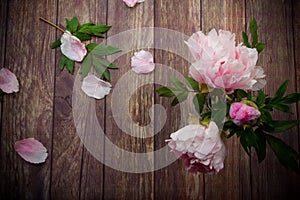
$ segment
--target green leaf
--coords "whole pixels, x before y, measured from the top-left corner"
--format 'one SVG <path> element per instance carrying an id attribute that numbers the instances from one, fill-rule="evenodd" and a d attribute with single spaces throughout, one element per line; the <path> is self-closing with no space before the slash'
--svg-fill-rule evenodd
<path id="1" fill-rule="evenodd" d="M 61 42 L 59 38 L 58 40 L 57 40 L 51 44 L 50 48 L 53 49 L 54 49 L 60 46 L 61 44 Z"/>
<path id="2" fill-rule="evenodd" d="M 280 103 L 289 104 L 295 103 L 299 101 L 300 101 L 300 93 L 294 93 L 286 95 L 283 99 L 282 97 L 282 101 L 281 99 Z"/>
<path id="3" fill-rule="evenodd" d="M 289 106 L 282 104 L 275 104 L 273 105 L 272 106 L 276 109 L 287 113 L 291 113 Z"/>
<path id="4" fill-rule="evenodd" d="M 189 86 L 194 90 L 199 91 L 199 83 L 191 77 L 185 77 L 186 81 L 187 81 L 188 85 Z"/>
<path id="5" fill-rule="evenodd" d="M 266 155 L 266 140 L 265 133 L 260 129 L 256 129 L 255 131 L 255 135 L 256 134 L 258 138 L 257 143 L 257 144 L 259 146 L 255 147 L 255 149 L 258 159 L 259 163 L 260 163 L 265 159 Z"/>
<path id="6" fill-rule="evenodd" d="M 92 51 L 92 53 L 98 55 L 102 56 L 106 55 L 110 55 L 121 51 L 119 48 L 111 46 L 100 44 L 99 45 L 95 44 L 90 44 L 86 46 L 89 51 Z"/>
<path id="7" fill-rule="evenodd" d="M 60 60 L 60 70 L 62 71 L 64 68 L 66 64 L 68 58 L 64 55 L 62 53 Z"/>
<path id="8" fill-rule="evenodd" d="M 248 36 L 243 30 L 242 34 L 243 40 L 246 47 L 251 48 L 251 46 L 249 42 Z"/>
<path id="9" fill-rule="evenodd" d="M 67 59 L 66 63 L 66 67 L 69 73 L 73 74 L 74 73 L 74 69 L 75 61 L 68 59 Z"/>
<path id="10" fill-rule="evenodd" d="M 84 33 L 91 35 L 94 35 L 100 37 L 104 37 L 103 33 L 107 32 L 111 27 L 112 26 L 108 26 L 101 24 L 97 24 L 99 25 L 88 25 L 82 26 L 79 28 L 79 32 Z"/>
<path id="11" fill-rule="evenodd" d="M 289 81 L 287 79 L 277 90 L 275 93 L 275 97 L 274 100 L 276 98 L 281 99 L 286 91 L 288 84 Z M 271 102 L 273 102 L 272 99 Z"/>
<path id="12" fill-rule="evenodd" d="M 261 116 L 260 117 L 263 122 L 269 125 L 273 122 L 272 119 L 272 115 L 271 115 L 269 110 L 265 109 L 260 109 L 259 111 L 261 112 Z"/>
<path id="13" fill-rule="evenodd" d="M 104 74 L 106 70 L 106 66 L 103 65 L 100 58 L 98 58 L 94 56 L 93 55 L 92 60 L 93 65 L 100 77 L 104 76 Z"/>
<path id="14" fill-rule="evenodd" d="M 300 169 L 298 164 L 298 160 L 300 160 L 300 156 L 296 151 L 286 144 L 280 139 L 275 137 L 268 134 L 266 134 L 266 138 L 271 148 L 274 152 L 281 164 L 287 168 L 289 168 L 300 174 Z"/>
<path id="15" fill-rule="evenodd" d="M 251 21 L 250 22 L 250 31 L 252 38 L 252 47 L 255 47 L 258 41 L 257 29 L 258 27 L 257 28 L 257 23 L 254 17 L 253 17 Z"/>
<path id="16" fill-rule="evenodd" d="M 299 121 L 297 120 L 292 120 L 288 121 L 272 121 L 272 127 L 265 127 L 267 132 L 275 133 L 279 133 L 287 130 L 290 129 L 299 124 Z"/>
<path id="17" fill-rule="evenodd" d="M 156 92 L 160 95 L 158 96 L 170 97 L 174 96 L 174 93 L 171 91 L 173 90 L 167 87 L 162 87 L 156 90 Z"/>
<path id="18" fill-rule="evenodd" d="M 91 26 L 96 25 L 94 23 L 90 22 L 83 24 L 79 26 L 78 30 L 80 30 L 85 27 L 87 26 Z"/>
<path id="19" fill-rule="evenodd" d="M 193 99 L 193 103 L 196 110 L 199 114 L 201 114 L 205 103 L 205 98 L 203 94 L 202 93 L 197 93 L 194 97 Z"/>
<path id="20" fill-rule="evenodd" d="M 81 69 L 80 73 L 81 71 L 82 78 L 85 78 L 88 74 L 89 73 L 92 66 L 92 57 L 89 55 L 85 57 L 82 63 Z"/>
<path id="21" fill-rule="evenodd" d="M 118 66 L 115 65 L 104 59 L 100 58 L 98 58 L 98 62 L 102 65 L 103 65 L 108 68 L 111 69 L 118 69 Z M 95 55 L 94 57 L 96 57 Z"/>
<path id="22" fill-rule="evenodd" d="M 93 49 L 95 49 L 98 45 L 99 44 L 91 43 L 89 44 L 87 44 L 86 47 L 88 51 L 93 51 Z"/>
<path id="23" fill-rule="evenodd" d="M 262 52 L 266 45 L 263 43 L 260 43 L 256 44 L 255 48 L 257 49 L 258 53 Z"/>
<path id="24" fill-rule="evenodd" d="M 85 33 L 83 33 L 77 32 L 72 35 L 78 38 L 78 39 L 82 41 L 90 40 L 93 38 L 91 36 Z"/>
<path id="25" fill-rule="evenodd" d="M 172 102 L 171 101 L 171 106 L 174 106 L 183 101 L 188 97 L 188 92 L 187 91 L 183 91 L 183 92 L 177 95 L 176 96 Z"/>
<path id="26" fill-rule="evenodd" d="M 101 78 L 102 79 L 108 81 L 110 81 L 110 72 L 107 70 L 105 70 Z"/>
<path id="27" fill-rule="evenodd" d="M 240 89 L 236 90 L 236 94 L 239 99 L 241 99 L 247 97 L 247 93 L 243 90 Z"/>
<path id="28" fill-rule="evenodd" d="M 79 23 L 77 18 L 75 17 L 74 17 L 69 21 L 67 18 L 66 21 L 67 27 L 66 27 L 68 31 L 72 33 L 72 34 L 77 31 L 77 30 Z"/>
<path id="29" fill-rule="evenodd" d="M 262 106 L 265 102 L 265 100 L 266 96 L 262 90 L 259 90 L 258 92 L 258 96 L 256 102 L 258 106 Z"/>
<path id="30" fill-rule="evenodd" d="M 187 91 L 187 89 L 184 84 L 179 81 L 176 77 L 173 76 L 170 78 L 175 87 L 179 90 L 186 91 Z"/>

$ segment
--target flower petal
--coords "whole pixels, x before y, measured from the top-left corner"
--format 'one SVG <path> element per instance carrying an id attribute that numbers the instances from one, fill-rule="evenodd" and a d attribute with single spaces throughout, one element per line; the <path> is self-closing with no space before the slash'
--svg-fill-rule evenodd
<path id="1" fill-rule="evenodd" d="M 124 3 L 129 7 L 134 7 L 136 3 L 141 3 L 145 1 L 143 0 L 123 0 Z"/>
<path id="2" fill-rule="evenodd" d="M 111 87 L 112 87 L 110 83 L 102 80 L 97 77 L 94 75 L 89 75 L 83 79 L 83 81 L 81 89 L 90 97 L 96 98 L 97 99 L 101 99 L 103 98 L 110 93 Z"/>
<path id="3" fill-rule="evenodd" d="M 47 150 L 43 145 L 43 144 L 33 138 L 28 138 L 16 142 L 14 146 L 15 150 L 22 158 L 28 162 L 36 164 L 45 162 L 46 159 L 48 155 Z"/>
<path id="4" fill-rule="evenodd" d="M 147 51 L 142 50 L 138 52 L 135 52 L 133 57 L 131 58 L 131 62 L 132 70 L 137 73 L 139 74 L 142 73 L 148 73 L 153 71 L 155 67 L 155 65 L 153 61 L 153 57 L 151 53 Z"/>
<path id="5" fill-rule="evenodd" d="M 76 37 L 72 35 L 69 31 L 67 31 L 62 35 L 61 40 L 61 50 L 63 54 L 71 60 L 78 61 L 76 62 L 81 62 L 87 53 L 87 51 L 84 44 Z"/>
<path id="6" fill-rule="evenodd" d="M 14 73 L 13 73 L 9 70 L 5 68 L 2 68 L 0 71 L 0 88 L 3 92 L 8 93 L 18 92 L 19 90 L 19 83 Z"/>

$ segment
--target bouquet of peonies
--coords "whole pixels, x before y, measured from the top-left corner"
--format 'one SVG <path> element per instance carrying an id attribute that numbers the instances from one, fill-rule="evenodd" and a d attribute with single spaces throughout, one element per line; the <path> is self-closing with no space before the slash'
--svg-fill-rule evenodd
<path id="1" fill-rule="evenodd" d="M 214 28 L 206 35 L 201 31 L 193 34 L 186 42 L 195 61 L 190 67 L 190 77 L 186 77 L 188 87 L 173 77 L 171 79 L 175 87 L 161 87 L 156 91 L 160 96 L 169 97 L 173 97 L 172 106 L 174 106 L 187 98 L 189 91 L 194 93 L 193 103 L 196 110 L 199 114 L 199 119 L 194 116 L 190 117 L 188 125 L 171 134 L 170 139 L 166 140 L 169 146 L 176 156 L 183 160 L 187 170 L 193 173 L 200 172 L 206 173 L 213 172 L 219 172 L 223 167 L 223 162 L 226 156 L 226 148 L 221 138 L 229 138 L 235 135 L 240 139 L 240 143 L 249 156 L 252 147 L 255 149 L 259 162 L 263 161 L 266 155 L 266 143 L 268 143 L 281 163 L 286 167 L 290 168 L 300 174 L 300 169 L 298 163 L 300 156 L 297 152 L 278 138 L 270 134 L 273 133 L 282 132 L 293 127 L 300 122 L 296 120 L 286 121 L 277 121 L 272 119 L 271 111 L 275 109 L 284 112 L 291 113 L 288 104 L 297 103 L 300 99 L 300 94 L 296 93 L 284 95 L 289 81 L 285 81 L 277 90 L 274 97 L 270 97 L 261 90 L 266 84 L 265 76 L 263 68 L 256 65 L 258 58 L 258 54 L 265 48 L 265 44 L 258 42 L 257 28 L 257 24 L 254 18 L 250 22 L 251 45 L 248 36 L 244 31 L 242 34 L 244 42 L 236 46 L 235 41 L 235 34 L 228 31 L 220 30 L 217 32 Z"/>

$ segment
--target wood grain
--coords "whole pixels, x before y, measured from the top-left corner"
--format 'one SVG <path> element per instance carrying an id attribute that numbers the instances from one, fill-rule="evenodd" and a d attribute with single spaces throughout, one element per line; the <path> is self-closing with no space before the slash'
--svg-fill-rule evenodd
<path id="1" fill-rule="evenodd" d="M 80 188 L 80 199 L 102 199 L 104 194 L 103 191 L 104 184 L 103 179 L 103 172 L 104 168 L 102 163 L 91 155 L 89 151 L 84 147 L 83 149 L 82 160 Z M 90 3 L 89 9 L 90 15 L 89 20 L 94 22 L 98 24 L 106 24 L 107 18 L 107 1 L 89 1 Z M 99 123 L 101 127 L 105 128 L 105 100 L 104 99 L 96 101 L 96 111 Z M 92 43 L 100 43 L 106 40 L 105 39 L 93 38 Z M 96 141 L 96 145 L 104 151 L 104 146 L 101 146 L 101 142 Z"/>
<path id="2" fill-rule="evenodd" d="M 3 113 L 2 126 L 1 149 L 1 182 L 6 186 L 5 190 L 1 190 L 1 198 L 6 199 L 49 199 L 51 150 L 49 156 L 45 163 L 37 165 L 27 163 L 22 158 L 18 156 L 14 149 L 14 143 L 18 140 L 33 137 L 41 141 L 49 151 L 51 147 L 52 121 L 53 114 L 52 112 L 54 89 L 53 91 L 55 57 L 54 52 L 48 51 L 49 45 L 49 41 L 54 40 L 55 34 L 46 26 L 39 21 L 39 17 L 43 16 L 51 20 L 55 20 L 56 10 L 56 1 L 9 1 L 6 45 L 5 60 L 4 65 L 9 69 L 16 74 L 20 84 L 20 92 L 15 94 L 5 95 L 3 102 Z"/>
<path id="3" fill-rule="evenodd" d="M 204 199 L 203 182 L 203 175 L 198 175 L 194 176 L 186 171 L 181 160 L 177 160 L 176 162 L 166 167 L 155 172 L 155 199 Z M 169 1 L 157 0 L 155 3 L 155 27 L 165 28 L 177 31 L 186 35 L 189 36 L 194 32 L 200 30 L 201 19 L 200 14 L 200 0 L 182 1 L 178 0 L 174 1 Z M 164 127 L 155 137 L 155 149 L 157 150 L 165 146 L 166 144 L 165 140 L 169 138 L 171 133 L 181 128 L 180 125 L 181 118 L 184 118 L 184 113 L 180 113 L 180 104 L 175 107 L 171 107 L 171 100 L 167 98 L 161 98 L 156 94 L 155 103 L 163 105 L 165 107 L 167 114 L 167 120 Z M 156 48 L 155 53 L 155 62 L 163 64 L 176 70 L 184 76 L 188 76 L 189 65 L 191 64 L 179 56 L 171 53 L 172 49 L 162 51 Z M 170 43 L 178 44 L 176 48 L 183 49 L 186 47 L 184 43 L 180 43 L 170 36 Z M 161 74 L 155 77 L 156 80 L 163 79 L 170 79 L 170 75 Z M 155 157 L 155 163 L 164 162 L 165 157 Z M 155 35 L 155 43 L 159 44 L 161 42 L 165 42 L 160 40 L 159 35 Z M 156 89 L 162 86 L 158 85 L 157 84 Z M 161 120 L 159 115 L 157 120 Z M 182 120 L 186 122 L 186 118 Z"/>
<path id="4" fill-rule="evenodd" d="M 249 165 L 249 159 L 248 157 L 241 147 L 239 140 L 235 136 L 227 140 L 223 139 L 227 148 L 227 156 L 224 163 L 224 169 L 216 175 L 205 175 L 205 199 L 251 199 L 251 195 Z M 233 0 L 225 1 L 208 1 L 204 0 L 202 4 L 203 5 L 202 24 L 202 30 L 207 33 L 211 28 L 227 30 L 236 34 L 236 44 L 241 43 L 241 32 L 244 31 L 245 17 L 244 19 L 245 14 L 244 1 Z M 221 189 L 215 189 L 217 188 L 223 188 Z"/>
<path id="5" fill-rule="evenodd" d="M 81 195 L 81 188 L 82 190 L 82 195 L 87 196 L 85 184 L 89 184 L 89 180 L 86 180 L 86 175 L 87 171 L 85 169 L 83 176 L 83 186 L 80 185 L 82 169 L 83 146 L 80 142 L 80 138 L 76 133 L 72 112 L 72 98 L 73 86 L 75 78 L 75 75 L 81 64 L 76 63 L 76 69 L 73 75 L 69 74 L 66 70 L 62 71 L 59 70 L 59 59 L 61 55 L 61 51 L 57 51 L 56 58 L 56 72 L 54 110 L 54 124 L 53 147 L 52 169 L 51 198 L 56 199 L 79 199 Z M 92 21 L 95 21 L 96 16 L 95 16 L 98 11 L 98 4 L 94 1 L 67 1 L 61 0 L 59 2 L 58 13 L 58 24 L 62 27 L 66 26 L 65 18 L 70 20 L 73 16 L 76 16 L 81 24 Z M 61 37 L 61 33 L 57 32 L 57 38 Z M 84 166 L 89 168 L 86 162 Z M 88 155 L 85 159 L 89 159 Z M 98 176 L 101 176 L 100 172 Z"/>
<path id="6" fill-rule="evenodd" d="M 77 136 L 72 113 L 72 91 L 76 73 L 80 66 L 76 63 L 76 72 L 72 76 L 66 71 L 60 72 L 59 67 L 60 50 L 53 50 L 49 47 L 52 42 L 61 37 L 61 33 L 37 19 L 43 17 L 64 27 L 66 18 L 77 16 L 80 22 L 90 21 L 112 25 L 107 37 L 110 38 L 124 31 L 142 27 L 160 27 L 176 30 L 188 36 L 199 30 L 207 32 L 212 28 L 228 30 L 235 33 L 237 41 L 241 43 L 241 31 L 246 29 L 251 18 L 255 17 L 259 27 L 259 40 L 266 43 L 267 47 L 259 56 L 259 65 L 264 68 L 268 82 L 264 92 L 273 95 L 276 89 L 284 80 L 290 79 L 288 92 L 300 92 L 300 12 L 300 2 L 296 0 L 191 0 L 187 1 L 173 0 L 148 0 L 129 9 L 121 0 L 78 0 L 74 1 L 62 0 L 29 1 L 3 0 L 0 4 L 0 67 L 6 67 L 15 73 L 20 83 L 20 92 L 3 96 L 1 110 L 0 148 L 0 199 L 221 199 L 297 199 L 300 194 L 300 176 L 286 169 L 280 164 L 272 150 L 268 146 L 266 159 L 259 165 L 254 151 L 250 159 L 244 152 L 237 138 L 226 139 L 227 155 L 224 169 L 215 175 L 192 175 L 185 170 L 183 163 L 179 160 L 164 168 L 154 172 L 142 173 L 128 173 L 105 166 L 88 152 Z M 161 116 L 157 113 L 148 112 L 152 105 L 160 104 L 166 108 L 167 121 L 163 129 L 151 138 L 140 138 L 147 134 L 125 121 L 121 124 L 139 137 L 133 137 L 125 133 L 115 122 L 112 110 L 124 105 L 124 97 L 118 97 L 117 104 L 111 105 L 114 88 L 123 76 L 131 70 L 130 58 L 141 44 L 146 44 L 144 49 L 154 54 L 155 63 L 160 63 L 171 67 L 184 75 L 188 75 L 190 63 L 169 50 L 151 49 L 152 44 L 160 44 L 159 34 L 150 31 L 146 42 L 138 37 L 141 32 L 137 31 L 136 38 L 116 42 L 109 40 L 113 45 L 125 48 L 128 44 L 132 45 L 132 51 L 126 52 L 113 62 L 121 68 L 111 72 L 113 89 L 105 100 L 96 101 L 97 117 L 108 138 L 117 146 L 130 152 L 150 152 L 147 162 L 154 165 L 164 161 L 165 157 L 156 157 L 150 153 L 165 146 L 165 139 L 181 127 L 180 120 L 183 115 L 178 106 L 170 107 L 171 99 L 159 97 L 154 91 L 161 86 L 146 83 L 169 78 L 164 74 L 150 74 L 132 84 L 137 85 L 141 83 L 147 84 L 132 93 L 128 108 L 132 122 L 141 126 L 147 126 L 154 118 L 154 125 L 148 132 L 155 132 Z M 37 165 L 26 163 L 14 150 L 14 144 L 17 140 L 33 137 L 41 141 L 48 150 L 49 156 L 45 163 Z M 299 127 L 276 135 L 299 152 Z M 294 114 L 273 113 L 274 119 L 300 119 L 299 105 L 292 105 L 291 109 Z M 119 167 L 126 163 L 124 155 L 111 154 L 106 148 L 106 159 L 114 159 Z M 134 86 L 128 86 L 131 79 L 124 86 L 129 94 Z M 138 160 L 134 160 L 128 167 L 134 167 Z M 101 42 L 104 40 L 93 40 L 93 42 Z M 179 50 L 185 47 L 178 45 Z"/>
<path id="7" fill-rule="evenodd" d="M 153 187 L 153 173 L 128 173 L 113 169 L 106 166 L 104 170 L 104 199 L 153 199 L 154 194 Z M 132 10 L 118 0 L 111 0 L 108 4 L 108 24 L 113 26 L 108 33 L 108 37 L 115 35 L 127 30 L 140 27 L 153 27 L 153 13 L 154 5 L 153 0 L 149 0 L 137 5 Z M 130 133 L 139 135 L 136 137 L 131 137 L 121 130 L 116 124 L 112 115 L 112 107 L 124 106 L 123 98 L 121 97 L 112 105 L 112 95 L 108 95 L 106 101 L 106 135 L 110 141 L 122 149 L 131 152 L 141 153 L 146 152 L 152 152 L 154 148 L 154 142 L 153 138 L 140 138 L 144 133 L 138 131 L 135 127 L 130 125 L 130 123 L 122 124 L 123 127 L 130 129 Z M 153 86 L 149 85 L 136 90 L 138 95 L 133 95 L 130 99 L 129 107 L 130 115 L 133 120 L 132 122 L 136 124 L 147 124 L 149 120 L 147 109 L 154 103 L 153 92 Z M 118 46 L 123 50 L 122 46 L 130 43 L 132 46 L 132 52 L 129 52 L 116 60 L 115 64 L 121 68 L 111 73 L 113 87 L 125 73 L 131 70 L 130 63 L 130 59 L 134 51 L 138 51 L 137 47 L 141 41 L 133 37 L 127 40 L 123 40 L 115 44 L 107 42 L 110 45 Z M 105 159 L 112 159 L 116 161 L 115 165 L 121 167 L 125 165 L 134 170 L 138 160 L 134 159 L 131 163 L 127 163 L 124 153 L 116 154 L 108 150 L 105 153 Z M 150 75 L 144 78 L 142 82 L 146 83 L 154 77 Z M 126 89 L 128 93 L 133 92 L 133 88 L 129 86 Z M 149 155 L 148 160 L 149 163 L 153 163 L 153 156 Z M 128 80 L 123 85 L 128 85 L 133 80 Z M 153 43 L 153 38 L 150 37 L 148 43 Z M 119 116 L 127 115 L 127 113 L 119 113 Z"/>
<path id="8" fill-rule="evenodd" d="M 294 60 L 290 58 L 294 58 L 293 45 L 292 18 L 292 12 L 291 1 L 275 1 L 271 3 L 264 1 L 247 1 L 246 5 L 247 9 L 247 19 L 249 20 L 253 16 L 256 18 L 259 25 L 259 32 L 260 40 L 266 43 L 266 48 L 262 53 L 260 57 L 259 64 L 264 67 L 265 72 L 267 75 L 267 84 L 265 88 L 265 92 L 273 96 L 280 83 L 288 79 L 291 81 L 288 87 L 288 92 L 295 92 L 295 75 Z M 267 148 L 267 155 L 265 161 L 259 165 L 255 156 L 254 155 L 251 161 L 252 179 L 252 195 L 254 199 L 282 199 L 286 198 L 290 199 L 294 199 L 295 195 L 299 192 L 299 176 L 283 167 L 279 162 L 270 148 Z M 277 135 L 275 136 L 280 138 L 296 150 L 298 147 L 298 138 L 297 129 L 293 129 Z M 297 119 L 296 115 L 280 113 L 274 110 L 273 115 L 274 119 L 282 120 Z M 294 114 L 296 110 L 294 105 L 290 107 Z"/>
<path id="9" fill-rule="evenodd" d="M 1 68 L 4 67 L 5 53 L 6 32 L 7 12 L 7 8 L 8 2 L 5 0 L 0 5 L 0 35 L 2 36 L 0 40 L 0 45 L 1 43 L 0 50 L 0 66 Z M 2 101 L 3 97 L 4 96 L 0 95 L 0 134 L 0 141 L 1 141 L 2 125 Z M 1 181 L 0 184 L 0 194 L 2 194 L 4 189 L 4 186 Z M 1 154 L 1 142 L 0 143 L 0 156 Z"/>

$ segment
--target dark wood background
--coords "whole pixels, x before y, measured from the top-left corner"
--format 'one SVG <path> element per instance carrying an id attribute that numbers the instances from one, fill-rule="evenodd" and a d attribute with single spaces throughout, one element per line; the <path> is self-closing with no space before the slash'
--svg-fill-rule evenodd
<path id="1" fill-rule="evenodd" d="M 267 148 L 267 157 L 263 163 L 259 164 L 254 153 L 250 159 L 242 149 L 237 138 L 232 138 L 226 141 L 228 155 L 225 161 L 225 168 L 217 175 L 191 175 L 185 171 L 182 162 L 178 161 L 167 167 L 151 173 L 135 174 L 120 172 L 105 166 L 98 161 L 85 149 L 75 131 L 72 114 L 72 89 L 75 76 L 59 70 L 60 50 L 50 50 L 49 45 L 62 34 L 39 20 L 40 16 L 65 27 L 65 19 L 77 16 L 80 22 L 90 21 L 112 25 L 108 37 L 123 31 L 139 27 L 162 27 L 179 31 L 187 35 L 200 30 L 207 31 L 212 28 L 229 30 L 236 33 L 238 41 L 241 42 L 241 32 L 245 30 L 250 19 L 254 16 L 258 22 L 260 40 L 268 46 L 259 57 L 259 64 L 264 67 L 268 82 L 265 91 L 272 95 L 276 87 L 286 79 L 290 80 L 288 92 L 299 92 L 300 78 L 300 1 L 296 0 L 148 0 L 129 10 L 121 0 L 93 0 L 89 1 L 77 0 L 1 0 L 0 7 L 0 65 L 8 68 L 16 74 L 20 83 L 20 93 L 7 95 L 2 98 L 1 115 L 0 162 L 0 199 L 231 199 L 297 199 L 300 195 L 300 176 L 282 167 L 271 150 Z M 158 97 L 154 91 L 157 86 L 147 85 L 136 92 L 130 101 L 131 114 L 134 121 L 144 125 L 150 122 L 147 111 L 152 104 L 159 103 L 166 107 L 168 119 L 163 130 L 151 139 L 138 139 L 130 137 L 116 127 L 109 104 L 111 96 L 101 101 L 97 101 L 97 116 L 109 139 L 121 148 L 136 152 L 153 151 L 162 146 L 171 133 L 179 128 L 180 109 L 170 107 L 170 100 Z M 42 142 L 48 150 L 49 156 L 45 164 L 35 165 L 27 163 L 18 156 L 13 147 L 16 141 L 28 137 L 34 137 Z M 179 57 L 166 51 L 153 50 L 155 62 L 171 66 L 183 74 L 188 75 L 188 63 Z M 122 69 L 112 72 L 112 85 L 116 83 L 119 77 L 130 69 L 131 52 L 117 60 L 116 64 Z M 278 135 L 295 149 L 299 151 L 299 129 L 295 128 L 287 132 Z M 295 104 L 290 115 L 274 112 L 274 119 L 299 119 L 299 108 Z M 76 65 L 76 70 L 81 66 Z"/>

